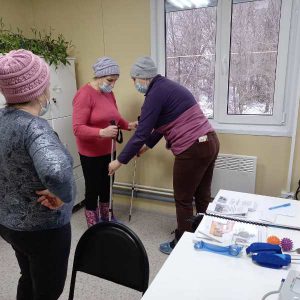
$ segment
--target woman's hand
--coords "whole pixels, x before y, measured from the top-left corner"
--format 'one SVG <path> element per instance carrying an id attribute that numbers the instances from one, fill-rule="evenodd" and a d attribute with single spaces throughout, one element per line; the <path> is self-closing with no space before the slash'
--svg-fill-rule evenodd
<path id="1" fill-rule="evenodd" d="M 145 153 L 149 148 L 148 146 L 144 145 L 143 145 L 139 151 L 137 155 L 138 157 Z"/>
<path id="2" fill-rule="evenodd" d="M 128 125 L 128 130 L 132 130 L 136 129 L 138 125 L 138 121 L 133 121 L 135 122 L 129 122 Z"/>
<path id="3" fill-rule="evenodd" d="M 40 196 L 37 201 L 42 204 L 42 205 L 47 207 L 50 209 L 54 210 L 60 208 L 64 203 L 61 199 L 57 197 L 46 189 L 47 190 L 37 191 L 36 190 L 36 194 L 37 194 Z"/>
<path id="4" fill-rule="evenodd" d="M 117 135 L 118 131 L 118 127 L 115 125 L 111 125 L 103 129 L 100 129 L 99 132 L 100 137 L 109 138 L 115 138 Z"/>
<path id="5" fill-rule="evenodd" d="M 117 160 L 115 160 L 110 163 L 109 164 L 109 171 L 108 175 L 111 176 L 115 173 L 115 171 L 121 167 L 123 165 Z"/>

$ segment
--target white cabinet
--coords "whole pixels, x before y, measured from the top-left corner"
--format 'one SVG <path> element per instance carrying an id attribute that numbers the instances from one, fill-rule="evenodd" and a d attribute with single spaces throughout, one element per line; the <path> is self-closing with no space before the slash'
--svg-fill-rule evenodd
<path id="1" fill-rule="evenodd" d="M 50 67 L 50 107 L 47 113 L 43 117 L 48 120 L 49 124 L 57 133 L 61 141 L 72 155 L 74 162 L 74 176 L 77 188 L 77 196 L 74 204 L 81 202 L 84 198 L 85 187 L 84 183 L 84 179 L 74 136 L 72 128 L 72 101 L 77 89 L 76 85 L 75 68 L 75 59 L 68 59 L 69 63 L 67 66 L 61 65 L 56 69 L 54 65 Z M 0 92 L 0 108 L 5 105 L 5 100 L 2 94 Z"/>
<path id="2" fill-rule="evenodd" d="M 75 72 L 74 59 L 68 59 L 70 65 L 60 65 L 57 69 L 53 66 L 50 67 L 50 108 L 48 112 L 45 116 L 46 119 L 54 119 L 67 116 L 72 115 L 72 103 L 73 97 L 76 92 L 76 83 Z"/>
<path id="3" fill-rule="evenodd" d="M 76 144 L 72 128 L 72 104 L 73 98 L 77 90 L 75 72 L 75 63 L 74 59 L 69 59 L 69 65 L 60 65 L 57 69 L 53 66 L 50 67 L 50 108 L 47 114 L 44 116 L 52 127 L 57 133 L 61 141 L 72 155 L 74 162 L 74 177 L 76 182 L 77 192 L 75 203 L 76 204 L 80 202 L 84 199 L 84 194 L 85 190 L 84 179 Z"/>
<path id="4" fill-rule="evenodd" d="M 76 184 L 77 191 L 76 196 L 75 202 L 74 205 L 78 204 L 80 202 L 84 199 L 85 195 L 84 196 L 85 190 L 85 183 L 81 166 L 79 166 L 74 168 L 74 176 Z"/>

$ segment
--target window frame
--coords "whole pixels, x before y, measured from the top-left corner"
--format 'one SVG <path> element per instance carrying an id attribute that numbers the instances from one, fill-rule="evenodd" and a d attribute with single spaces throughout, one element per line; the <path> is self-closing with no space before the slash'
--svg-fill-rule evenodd
<path id="1" fill-rule="evenodd" d="M 293 110 L 299 100 L 300 68 L 300 51 L 300 27 L 299 14 L 300 6 L 299 1 L 291 0 L 282 0 L 279 38 L 276 73 L 273 114 L 272 116 L 262 115 L 227 115 L 227 100 L 229 80 L 230 43 L 232 0 L 219 0 L 217 10 L 216 54 L 215 69 L 214 117 L 210 121 L 211 123 L 218 132 L 225 133 L 260 135 L 281 136 L 291 136 L 294 117 L 298 118 L 298 113 Z M 166 30 L 164 0 L 150 0 L 151 20 L 151 55 L 157 65 L 159 74 L 165 75 L 166 48 L 165 33 Z"/>

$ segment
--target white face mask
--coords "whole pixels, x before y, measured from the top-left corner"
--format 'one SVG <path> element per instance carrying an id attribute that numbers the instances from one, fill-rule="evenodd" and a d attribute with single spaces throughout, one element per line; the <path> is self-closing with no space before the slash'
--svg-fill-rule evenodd
<path id="1" fill-rule="evenodd" d="M 40 102 L 39 100 L 39 103 L 41 107 L 41 109 L 39 113 L 39 116 L 42 116 L 46 114 L 50 107 L 50 100 L 47 99 L 46 104 L 44 107 Z"/>
<path id="2" fill-rule="evenodd" d="M 136 90 L 141 93 L 144 94 L 146 93 L 148 89 L 148 85 L 144 84 L 139 83 L 141 82 L 136 82 L 135 85 Z"/>
<path id="3" fill-rule="evenodd" d="M 103 83 L 99 85 L 100 90 L 105 93 L 110 93 L 112 91 L 113 87 L 110 85 L 106 83 Z"/>

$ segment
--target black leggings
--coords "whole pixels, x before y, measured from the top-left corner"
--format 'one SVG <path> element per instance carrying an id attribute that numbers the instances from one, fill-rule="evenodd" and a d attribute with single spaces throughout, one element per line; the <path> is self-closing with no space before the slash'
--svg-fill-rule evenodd
<path id="1" fill-rule="evenodd" d="M 85 206 L 87 210 L 96 210 L 97 207 L 98 197 L 100 202 L 105 203 L 109 202 L 110 186 L 110 177 L 108 174 L 108 166 L 111 160 L 111 154 L 97 157 L 89 157 L 79 154 L 83 171 L 85 182 Z M 114 155 L 115 158 L 115 152 Z"/>
<path id="2" fill-rule="evenodd" d="M 0 234 L 13 248 L 19 264 L 21 272 L 21 276 L 18 283 L 17 294 L 17 300 L 57 300 L 63 291 L 67 272 L 68 262 L 71 240 L 71 226 L 68 224 L 60 228 L 54 229 L 35 231 L 18 231 L 12 230 L 0 225 Z"/>

